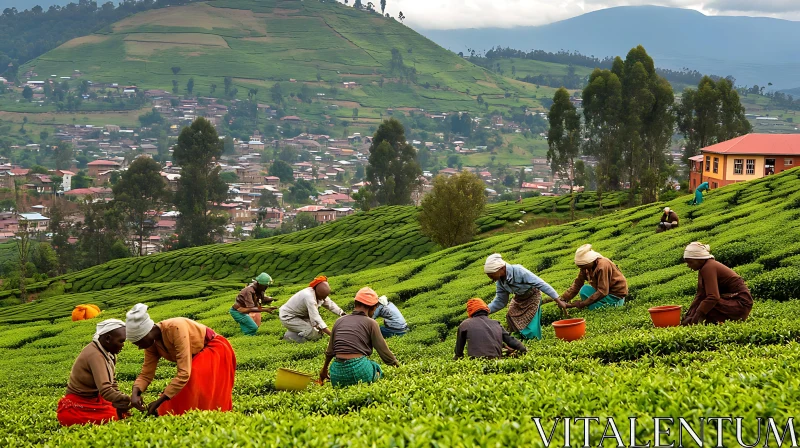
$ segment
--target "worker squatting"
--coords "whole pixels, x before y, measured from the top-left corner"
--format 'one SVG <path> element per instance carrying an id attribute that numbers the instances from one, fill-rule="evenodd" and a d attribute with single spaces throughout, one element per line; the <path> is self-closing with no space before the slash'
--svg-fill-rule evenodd
<path id="1" fill-rule="evenodd" d="M 742 417 L 701 417 L 697 419 L 690 419 L 666 417 L 657 417 L 650 419 L 632 417 L 619 422 L 612 417 L 601 419 L 597 417 L 585 417 L 544 419 L 537 417 L 532 419 L 537 433 L 545 448 L 552 446 L 557 447 L 658 448 L 671 448 L 692 446 L 721 448 L 735 446 L 731 442 L 734 438 L 737 445 L 744 448 L 769 447 L 798 447 L 797 437 L 792 416 L 784 422 L 769 418 L 746 419 Z M 637 437 L 637 433 L 652 434 L 652 438 L 647 440 Z"/>
<path id="2" fill-rule="evenodd" d="M 150 318 L 146 304 L 137 304 L 126 314 L 126 321 L 111 319 L 100 322 L 92 340 L 77 357 L 71 371 L 65 396 L 58 402 L 57 417 L 62 425 L 100 423 L 123 418 L 134 408 L 151 415 L 182 414 L 191 409 L 231 411 L 236 362 L 235 353 L 227 339 L 205 325 L 183 317 L 170 318 L 157 323 Z M 280 307 L 266 306 L 276 300 L 264 294 L 273 279 L 263 272 L 238 294 L 229 312 L 245 335 L 255 335 L 261 324 L 262 314 L 279 311 L 279 319 L 286 330 L 283 340 L 292 343 L 303 343 L 329 337 L 324 360 L 319 376 L 321 382 L 328 380 L 336 387 L 375 382 L 383 376 L 382 366 L 368 358 L 376 350 L 385 365 L 398 367 L 400 363 L 390 349 L 386 339 L 404 336 L 410 329 L 397 306 L 367 286 L 359 290 L 353 300 L 353 310 L 349 315 L 329 297 L 331 289 L 325 276 L 317 277 Z M 469 357 L 491 359 L 524 354 L 527 350 L 521 340 L 541 339 L 542 305 L 553 301 L 566 314 L 572 308 L 594 310 L 606 307 L 623 307 L 628 293 L 627 280 L 616 264 L 586 244 L 576 250 L 574 261 L 579 270 L 574 282 L 561 295 L 542 279 L 521 265 L 508 263 L 498 254 L 492 254 L 485 261 L 483 272 L 497 284 L 494 298 L 488 305 L 478 297 L 466 302 L 467 319 L 458 327 L 454 358 L 462 358 L 465 348 Z M 747 319 L 753 304 L 747 285 L 735 272 L 715 260 L 708 245 L 694 242 L 686 247 L 683 258 L 688 267 L 698 272 L 697 294 L 681 323 L 685 325 Z M 120 391 L 115 378 L 116 356 L 122 350 L 126 339 L 145 352 L 143 365 L 129 396 Z M 173 379 L 154 401 L 146 404 L 143 397 L 154 378 L 157 366 L 162 359 L 176 364 L 177 370 Z M 331 330 L 318 311 L 322 307 L 339 316 Z M 508 307 L 505 327 L 488 316 Z M 675 218 L 665 210 L 665 218 L 671 225 Z M 383 325 L 378 326 L 377 318 L 383 318 Z"/>

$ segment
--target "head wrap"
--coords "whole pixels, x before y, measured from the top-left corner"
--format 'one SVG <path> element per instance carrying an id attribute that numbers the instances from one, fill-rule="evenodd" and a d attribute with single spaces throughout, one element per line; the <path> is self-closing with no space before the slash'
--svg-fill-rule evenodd
<path id="1" fill-rule="evenodd" d="M 264 286 L 268 285 L 272 283 L 272 278 L 267 274 L 263 272 L 257 276 L 253 281 L 253 282 L 257 282 L 259 284 Z"/>
<path id="2" fill-rule="evenodd" d="M 383 295 L 378 298 L 378 302 L 382 305 L 384 306 L 388 306 L 388 300 L 387 296 Z"/>
<path id="3" fill-rule="evenodd" d="M 668 207 L 665 207 L 664 209 L 664 213 L 668 213 L 672 210 Z"/>
<path id="4" fill-rule="evenodd" d="M 318 276 L 314 278 L 314 280 L 309 283 L 309 287 L 313 288 L 322 283 L 327 281 L 327 277 L 323 276 Z"/>
<path id="5" fill-rule="evenodd" d="M 97 324 L 96 328 L 96 332 L 93 337 L 93 341 L 99 342 L 99 337 L 116 329 L 125 327 L 125 322 L 118 319 L 107 319 Z"/>
<path id="6" fill-rule="evenodd" d="M 360 289 L 357 293 L 354 300 L 368 306 L 375 306 L 378 302 L 378 297 L 376 292 L 372 289 L 368 287 L 365 287 Z"/>
<path id="7" fill-rule="evenodd" d="M 492 274 L 502 269 L 506 264 L 499 253 L 495 253 L 487 257 L 484 267 L 484 272 L 487 274 Z"/>
<path id="8" fill-rule="evenodd" d="M 596 260 L 602 256 L 599 253 L 593 250 L 591 244 L 586 244 L 581 246 L 576 250 L 575 259 L 575 264 L 579 266 L 588 265 Z"/>
<path id="9" fill-rule="evenodd" d="M 478 311 L 483 310 L 489 312 L 489 308 L 483 300 L 479 298 L 472 298 L 467 301 L 466 309 L 467 307 L 467 313 L 470 318 Z"/>
<path id="10" fill-rule="evenodd" d="M 150 332 L 155 324 L 148 314 L 147 311 L 148 307 L 144 304 L 138 303 L 126 314 L 126 336 L 128 340 L 135 343 L 140 340 Z"/>
<path id="11" fill-rule="evenodd" d="M 699 242 L 691 242 L 685 249 L 683 257 L 685 259 L 714 259 L 714 256 L 710 252 L 710 246 L 703 244 Z"/>

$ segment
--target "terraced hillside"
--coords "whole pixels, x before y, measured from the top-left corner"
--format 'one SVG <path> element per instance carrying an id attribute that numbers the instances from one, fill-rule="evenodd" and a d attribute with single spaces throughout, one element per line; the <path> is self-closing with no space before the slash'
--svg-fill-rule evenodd
<path id="1" fill-rule="evenodd" d="M 219 86 L 216 94 L 221 95 L 224 77 L 231 77 L 240 97 L 247 97 L 248 89 L 259 89 L 259 102 L 271 102 L 269 90 L 277 80 L 286 82 L 284 94 L 299 93 L 303 83 L 310 88 L 313 98 L 322 100 L 307 106 L 298 101 L 298 114 L 308 119 L 319 119 L 324 114 L 350 118 L 352 108 L 361 107 L 360 118 L 378 118 L 378 109 L 411 107 L 443 112 L 478 110 L 477 95 L 482 94 L 488 102 L 504 108 L 512 103 L 505 95 L 507 90 L 520 96 L 517 107 L 526 104 L 532 107 L 539 105 L 536 95 L 551 97 L 554 89 L 529 87 L 493 74 L 440 47 L 394 19 L 332 2 L 281 0 L 214 0 L 149 11 L 125 19 L 97 33 L 72 40 L 26 64 L 22 70 L 34 70 L 43 78 L 55 74 L 71 74 L 75 69 L 83 72 L 82 78 L 101 83 L 135 84 L 141 88 L 172 89 L 172 80 L 177 80 L 182 92 L 189 78 L 195 78 L 194 94 L 208 95 L 212 84 Z M 342 82 L 355 82 L 359 86 L 344 88 Z M 324 109 L 331 104 L 341 106 L 337 111 Z M 337 86 L 340 91 L 333 96 L 329 89 Z M 407 76 L 411 69 L 415 70 L 415 76 Z M 172 67 L 181 68 L 176 76 Z"/>
<path id="2" fill-rule="evenodd" d="M 91 337 L 96 321 L 77 322 L 49 316 L 49 310 L 71 310 L 72 301 L 58 295 L 9 309 L 19 323 L 4 323 L 0 329 L 0 369 L 6 377 L 0 384 L 0 445 L 82 446 L 88 441 L 101 446 L 125 440 L 128 446 L 240 445 L 245 446 L 542 446 L 533 418 L 540 417 L 547 435 L 555 417 L 599 416 L 602 422 L 590 426 L 593 447 L 603 433 L 607 417 L 614 417 L 627 445 L 629 415 L 642 421 L 635 435 L 638 443 L 653 442 L 652 417 L 684 417 L 699 434 L 701 417 L 739 416 L 747 443 L 756 439 L 757 417 L 773 417 L 781 428 L 795 412 L 800 393 L 800 289 L 800 168 L 782 174 L 713 191 L 699 208 L 687 206 L 684 198 L 667 204 L 681 215 L 681 227 L 662 234 L 653 232 L 660 213 L 650 205 L 567 224 L 489 238 L 403 262 L 332 277 L 333 299 L 348 308 L 357 289 L 367 284 L 396 302 L 413 328 L 405 337 L 388 340 L 403 366 L 385 369 L 386 377 L 373 385 L 336 390 L 325 384 L 301 393 L 275 392 L 273 383 L 278 366 L 314 372 L 322 366 L 325 341 L 300 345 L 277 341 L 283 332 L 276 318 L 268 316 L 256 337 L 244 337 L 226 312 L 235 297 L 231 291 L 167 300 L 169 288 L 116 296 L 100 316 L 121 317 L 134 302 L 149 302 L 154 320 L 183 315 L 197 319 L 228 337 L 237 353 L 238 366 L 233 413 L 197 413 L 175 418 L 150 419 L 140 416 L 100 428 L 58 428 L 54 413 L 74 358 Z M 526 265 L 562 292 L 578 272 L 571 261 L 576 247 L 587 242 L 617 263 L 628 278 L 633 300 L 617 309 L 571 313 L 587 319 L 587 336 L 570 344 L 555 339 L 549 323 L 560 317 L 553 305 L 544 306 L 544 340 L 527 343 L 530 353 L 521 359 L 451 361 L 457 324 L 465 317 L 464 303 L 472 296 L 491 298 L 495 288 L 481 270 L 486 255 L 498 250 L 508 261 Z M 718 326 L 653 329 L 646 309 L 668 303 L 689 306 L 698 276 L 680 262 L 684 245 L 696 239 L 710 244 L 717 258 L 744 276 L 756 301 L 749 321 Z M 123 390 L 129 390 L 142 361 L 142 353 L 128 345 L 120 356 L 117 372 Z M 167 384 L 175 369 L 161 368 L 148 399 Z M 303 285 L 283 285 L 270 291 L 281 303 Z M 582 424 L 572 425 L 572 444 L 583 444 Z M 710 422 L 705 428 L 704 443 L 713 444 L 717 435 Z M 723 444 L 735 446 L 735 430 L 726 427 Z M 112 291 L 96 291 L 84 297 L 101 301 Z M 563 430 L 555 430 L 555 443 L 563 447 Z M 675 425 L 663 443 L 677 441 Z M 331 324 L 335 318 L 323 310 L 323 316 Z M 213 284 L 196 280 L 197 288 Z M 504 310 L 492 317 L 503 320 Z"/>

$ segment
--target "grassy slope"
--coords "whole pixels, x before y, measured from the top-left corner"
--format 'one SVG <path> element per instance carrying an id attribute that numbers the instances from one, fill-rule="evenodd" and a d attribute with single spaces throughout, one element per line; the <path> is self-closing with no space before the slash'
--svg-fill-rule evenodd
<path id="1" fill-rule="evenodd" d="M 685 417 L 697 425 L 697 418 L 724 415 L 743 416 L 746 434 L 755 437 L 755 417 L 771 416 L 785 422 L 800 397 L 800 346 L 800 306 L 799 275 L 800 168 L 772 177 L 711 191 L 702 207 L 689 207 L 684 198 L 669 203 L 682 217 L 682 227 L 664 234 L 653 233 L 659 214 L 650 206 L 628 209 L 598 218 L 506 236 L 497 236 L 397 264 L 333 277 L 334 299 L 347 307 L 356 289 L 368 284 L 400 305 L 413 329 L 407 336 L 388 342 L 404 366 L 386 371 L 386 378 L 376 384 L 339 390 L 319 386 L 299 395 L 273 391 L 275 368 L 284 366 L 314 373 L 321 367 L 325 341 L 299 346 L 277 341 L 283 332 L 276 318 L 268 316 L 257 337 L 243 337 L 226 312 L 234 298 L 231 291 L 178 300 L 162 300 L 168 290 L 124 296 L 103 312 L 103 317 L 123 317 L 127 307 L 138 301 L 150 302 L 154 320 L 180 315 L 199 319 L 230 339 L 239 360 L 234 395 L 234 414 L 205 413 L 157 420 L 137 416 L 130 421 L 99 428 L 58 429 L 54 409 L 63 389 L 73 359 L 94 331 L 94 321 L 73 323 L 67 318 L 41 320 L 47 310 L 29 313 L 27 304 L 13 310 L 30 323 L 3 325 L 0 332 L 0 368 L 8 378 L 0 384 L 0 442 L 13 445 L 48 443 L 53 446 L 77 446 L 89 440 L 99 445 L 125 440 L 133 446 L 178 446 L 190 444 L 260 446 L 429 446 L 434 439 L 441 446 L 529 445 L 539 439 L 531 417 L 586 416 L 615 417 L 627 441 L 627 416 L 645 417 L 638 438 L 652 441 L 652 416 Z M 633 300 L 621 309 L 573 313 L 587 319 L 587 337 L 570 345 L 556 340 L 549 324 L 559 316 L 551 304 L 543 309 L 544 341 L 527 343 L 531 352 L 523 359 L 450 362 L 457 324 L 464 318 L 464 302 L 471 296 L 490 298 L 495 288 L 480 269 L 487 254 L 498 250 L 511 262 L 526 264 L 561 292 L 577 273 L 571 258 L 577 245 L 587 242 L 617 263 L 628 278 Z M 757 302 L 748 322 L 709 327 L 653 329 L 646 311 L 649 306 L 674 303 L 687 307 L 695 289 L 696 275 L 679 262 L 684 245 L 697 239 L 709 243 L 720 261 L 734 267 L 747 281 Z M 123 390 L 129 390 L 143 355 L 129 345 L 120 356 L 117 373 Z M 167 384 L 175 368 L 160 368 L 149 399 Z M 69 310 L 72 304 L 58 297 L 42 300 L 52 309 Z M 270 292 L 282 302 L 299 287 L 282 286 Z M 595 441 L 602 434 L 603 424 L 591 429 Z M 725 444 L 734 444 L 734 431 L 726 432 Z M 96 292 L 94 298 L 102 300 L 106 292 Z M 716 435 L 708 431 L 707 443 Z"/>
<path id="2" fill-rule="evenodd" d="M 520 90 L 521 103 L 534 107 L 540 103 L 530 93 L 442 48 L 393 19 L 333 3 L 263 0 L 215 0 L 208 2 L 141 13 L 117 23 L 100 33 L 75 39 L 28 63 L 23 69 L 34 68 L 41 77 L 81 70 L 87 79 L 97 82 L 115 82 L 171 90 L 172 80 L 177 78 L 182 90 L 190 76 L 195 79 L 195 91 L 206 95 L 212 82 L 221 91 L 225 75 L 234 78 L 241 97 L 247 95 L 246 88 L 259 88 L 261 101 L 267 101 L 269 88 L 276 81 L 295 80 L 306 83 L 322 94 L 332 82 L 357 81 L 362 87 L 340 91 L 336 98 L 341 103 L 356 102 L 363 108 L 414 107 L 439 111 L 477 110 L 476 95 L 482 94 L 489 99 L 503 97 L 504 89 Z M 406 66 L 417 67 L 418 85 L 396 83 L 390 69 L 392 47 L 401 50 Z M 325 110 L 317 103 L 307 106 L 298 103 L 298 113 L 308 118 L 321 117 Z M 350 117 L 351 106 L 337 112 L 344 118 Z M 171 70 L 172 66 L 181 66 L 181 72 L 175 77 Z M 382 89 L 377 82 L 382 76 L 388 79 Z M 442 88 L 422 88 L 425 83 Z"/>
<path id="3" fill-rule="evenodd" d="M 118 260 L 31 286 L 27 289 L 45 298 L 63 294 L 61 301 L 77 304 L 91 299 L 103 306 L 113 306 L 131 295 L 142 294 L 158 295 L 170 290 L 165 299 L 196 297 L 221 290 L 234 289 L 263 271 L 270 273 L 279 285 L 301 282 L 320 273 L 335 275 L 350 273 L 418 258 L 433 253 L 437 246 L 419 232 L 415 207 L 384 207 L 365 213 L 359 213 L 317 228 L 267 239 L 194 248 L 146 257 Z M 515 229 L 519 220 L 535 225 L 534 218 L 561 217 L 569 210 L 569 198 L 538 197 L 525 199 L 520 203 L 501 203 L 489 205 L 484 215 L 476 221 L 480 233 Z M 40 318 L 54 318 L 69 315 L 70 309 L 54 309 L 44 300 L 38 300 L 27 311 Z M 598 207 L 595 193 L 588 193 L 577 198 L 576 207 L 583 212 L 591 213 Z M 11 308 L 0 309 L 0 322 L 17 322 L 27 320 Z M 625 193 L 613 193 L 605 196 L 603 203 L 605 209 L 618 207 L 625 198 Z M 0 259 L 12 256 L 13 244 L 0 254 Z M 0 297 L 9 297 L 10 290 Z"/>

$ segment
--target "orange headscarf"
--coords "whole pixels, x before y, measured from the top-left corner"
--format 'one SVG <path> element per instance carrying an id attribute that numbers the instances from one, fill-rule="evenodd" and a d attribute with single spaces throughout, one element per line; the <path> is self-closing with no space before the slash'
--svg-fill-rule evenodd
<path id="1" fill-rule="evenodd" d="M 368 287 L 360 288 L 355 297 L 355 301 L 362 303 L 368 306 L 372 306 L 378 304 L 378 297 L 375 291 Z"/>
<path id="2" fill-rule="evenodd" d="M 323 276 L 316 276 L 312 282 L 310 282 L 309 287 L 313 288 L 322 283 L 327 281 L 327 277 Z"/>
<path id="3" fill-rule="evenodd" d="M 472 298 L 467 301 L 467 312 L 469 317 L 472 317 L 474 313 L 481 310 L 490 311 L 489 308 L 483 300 L 479 298 Z"/>

